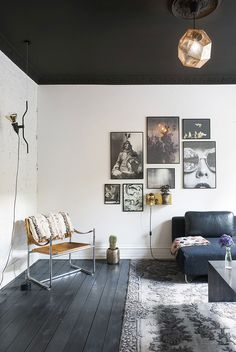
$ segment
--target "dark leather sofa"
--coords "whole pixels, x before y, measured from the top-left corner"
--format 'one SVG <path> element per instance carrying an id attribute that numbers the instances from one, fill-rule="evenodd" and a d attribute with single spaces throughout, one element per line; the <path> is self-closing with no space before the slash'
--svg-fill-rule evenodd
<path id="1" fill-rule="evenodd" d="M 235 244 L 236 244 L 235 230 L 236 228 L 236 218 L 232 212 L 226 211 L 208 211 L 206 212 L 190 211 L 185 213 L 185 216 L 172 217 L 172 240 L 178 237 L 187 236 L 193 236 L 200 235 L 210 241 L 210 244 L 206 246 L 192 246 L 180 248 L 176 257 L 176 260 L 181 270 L 185 275 L 185 280 L 187 281 L 191 279 L 195 276 L 208 275 L 208 260 L 224 260 L 225 256 L 225 248 L 221 248 L 218 242 L 219 238 L 222 234 L 227 234 L 232 236 Z M 236 261 L 236 246 L 232 246 L 232 256 Z"/>

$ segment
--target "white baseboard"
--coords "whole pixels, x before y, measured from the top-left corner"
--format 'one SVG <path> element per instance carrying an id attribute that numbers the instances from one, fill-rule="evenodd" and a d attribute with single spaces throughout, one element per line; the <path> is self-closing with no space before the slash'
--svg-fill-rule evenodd
<path id="1" fill-rule="evenodd" d="M 120 250 L 120 258 L 123 259 L 151 259 L 152 257 L 149 248 L 129 248 L 125 247 L 127 248 L 119 248 Z M 173 256 L 171 256 L 169 248 L 153 248 L 152 252 L 155 257 L 159 259 L 169 259 L 169 260 L 173 259 Z M 84 251 L 73 253 L 72 258 L 77 259 L 91 259 L 92 257 L 91 252 L 89 249 L 88 251 Z M 97 247 L 95 252 L 96 254 L 96 259 L 102 259 L 106 258 L 106 252 L 107 248 L 103 247 Z M 66 259 L 67 257 L 65 256 L 61 256 L 57 258 Z"/>

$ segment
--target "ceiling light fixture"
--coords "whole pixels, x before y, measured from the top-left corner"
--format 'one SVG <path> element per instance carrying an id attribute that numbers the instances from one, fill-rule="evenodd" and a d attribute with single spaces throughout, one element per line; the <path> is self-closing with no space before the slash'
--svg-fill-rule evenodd
<path id="1" fill-rule="evenodd" d="M 204 30 L 195 28 L 195 19 L 201 18 L 207 16 L 216 9 L 220 1 L 214 0 L 174 0 L 172 4 L 172 12 L 176 17 L 180 17 L 185 19 L 189 19 L 193 20 L 193 28 L 187 30 L 185 34 L 180 39 L 178 47 L 178 56 L 182 64 L 187 67 L 196 68 L 201 68 L 211 57 L 211 53 L 212 41 Z"/>

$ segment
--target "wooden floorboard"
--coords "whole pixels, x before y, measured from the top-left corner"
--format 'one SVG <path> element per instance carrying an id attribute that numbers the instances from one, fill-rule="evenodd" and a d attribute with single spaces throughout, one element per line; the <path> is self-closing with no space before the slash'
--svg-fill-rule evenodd
<path id="1" fill-rule="evenodd" d="M 0 323 L 0 340 L 3 339 L 2 343 L 6 343 L 7 339 L 7 335 L 5 334 L 5 330 L 9 328 L 14 321 L 17 320 L 16 325 L 20 328 L 20 321 L 23 316 L 27 318 L 27 309 L 31 309 L 29 305 L 32 300 L 33 295 L 34 297 L 35 290 L 33 289 L 30 291 L 21 291 L 20 288 L 21 283 L 25 281 L 23 276 L 22 280 L 18 281 L 16 286 L 14 289 L 14 293 L 8 296 L 5 303 L 1 305 L 0 312 L 1 312 Z M 39 269 L 42 269 L 42 276 L 44 267 L 40 267 L 39 263 Z M 59 263 L 57 263 L 57 266 L 62 265 Z M 24 313 L 22 316 L 22 312 Z M 2 291 L 5 292 L 5 290 Z M 10 338 L 11 340 L 11 335 Z M 1 347 L 1 342 L 0 345 Z"/>
<path id="2" fill-rule="evenodd" d="M 128 282 L 129 260 L 122 260 L 119 265 L 107 265 L 105 261 L 97 261 L 97 269 L 94 276 L 88 275 L 81 272 L 55 280 L 50 292 L 32 283 L 32 288 L 28 291 L 21 291 L 20 286 L 24 279 L 22 274 L 0 291 L 0 352 L 6 352 L 90 352 L 118 352 Z M 32 266 L 32 274 L 41 279 L 48 275 L 48 265 L 46 260 L 41 260 Z M 54 274 L 68 271 L 68 261 L 58 259 L 53 262 Z M 84 266 L 89 270 L 92 264 L 91 260 L 77 260 L 76 265 Z"/>
<path id="3" fill-rule="evenodd" d="M 93 286 L 88 296 L 84 305 L 83 306 L 79 316 L 73 329 L 69 339 L 63 351 L 69 352 L 76 351 L 76 349 L 79 351 L 83 351 L 83 348 L 86 342 L 87 337 L 94 319 L 104 288 L 106 284 L 108 273 L 110 270 L 110 266 L 104 265 L 101 270 L 99 274 L 99 278 Z"/>
<path id="4" fill-rule="evenodd" d="M 29 346 L 26 351 L 29 352 L 40 352 L 45 350 L 50 342 L 57 329 L 60 322 L 61 322 L 67 311 L 76 294 L 79 290 L 82 284 L 86 281 L 92 279 L 93 281 L 93 277 L 83 273 L 74 274 L 74 278 L 70 277 L 63 278 L 64 283 L 57 291 L 55 288 L 53 295 L 53 303 L 51 307 L 50 312 L 41 327 L 37 334 L 34 338 Z M 57 351 L 55 347 L 53 351 Z"/>
<path id="5" fill-rule="evenodd" d="M 109 320 L 105 338 L 103 344 L 102 352 L 119 351 L 119 347 L 123 318 L 125 305 L 124 304 L 127 292 L 128 281 L 129 275 L 129 261 L 125 261 L 121 269 L 119 279 L 114 297 L 113 302 L 112 308 Z"/>
<path id="6" fill-rule="evenodd" d="M 23 272 L 22 274 L 18 276 L 15 280 L 11 281 L 8 285 L 1 290 L 0 291 L 0 317 L 4 314 L 5 314 L 8 308 L 16 301 L 17 301 L 20 296 L 24 293 L 19 290 L 20 285 L 24 282 L 25 275 Z M 45 265 L 46 264 L 41 261 L 36 264 L 36 262 L 32 267 L 32 273 L 34 274 L 39 270 L 40 272 L 45 269 Z"/>
<path id="7" fill-rule="evenodd" d="M 21 340 L 21 334 L 24 330 L 27 325 L 31 324 L 34 318 L 36 317 L 38 325 L 38 318 L 44 313 L 42 317 L 44 319 L 49 310 L 50 306 L 49 307 L 50 301 L 48 300 L 49 294 L 47 291 L 43 289 L 38 286 L 33 285 L 31 290 L 27 291 L 20 291 L 20 287 L 18 287 L 18 292 L 20 293 L 18 299 L 0 320 L 0 351 L 4 351 L 10 348 L 10 344 L 14 344 L 14 341 L 18 336 Z M 58 272 L 62 267 L 66 265 L 66 261 L 57 261 L 54 266 L 55 272 Z M 17 346 L 17 352 L 20 351 L 18 344 Z M 30 338 L 30 334 L 26 336 Z M 43 278 L 44 277 L 44 273 L 42 273 Z"/>
<path id="8" fill-rule="evenodd" d="M 99 278 L 99 274 L 103 266 L 99 263 L 97 266 L 95 275 L 92 277 L 88 275 L 86 279 L 75 297 L 72 302 L 56 331 L 47 347 L 46 352 L 55 352 L 53 351 L 62 352 L 70 337 L 72 331 L 80 315 L 89 294 L 93 286 Z"/>
<path id="9" fill-rule="evenodd" d="M 111 274 L 107 276 L 107 280 L 102 294 L 94 316 L 93 322 L 91 325 L 87 339 L 83 349 L 84 352 L 92 352 L 96 350 L 101 351 L 102 349 L 104 340 L 106 333 L 113 304 L 114 298 L 116 291 L 121 269 L 124 263 L 123 262 L 118 266 L 113 266 L 113 265 L 109 267 Z"/>

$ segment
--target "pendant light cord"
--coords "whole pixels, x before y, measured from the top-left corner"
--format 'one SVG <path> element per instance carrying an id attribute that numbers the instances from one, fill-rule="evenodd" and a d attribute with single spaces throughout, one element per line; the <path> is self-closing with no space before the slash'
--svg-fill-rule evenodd
<path id="1" fill-rule="evenodd" d="M 199 4 L 198 0 L 193 0 L 191 5 L 190 10 L 193 15 L 193 29 L 196 29 L 196 17 L 198 13 L 199 9 Z"/>
<path id="2" fill-rule="evenodd" d="M 1 274 L 2 275 L 1 278 L 0 285 L 1 287 L 4 278 L 4 274 L 7 267 L 9 263 L 11 254 L 12 253 L 14 236 L 15 231 L 16 215 L 16 206 L 18 190 L 18 178 L 19 174 L 20 156 L 20 138 L 18 133 L 18 137 L 17 156 L 17 162 L 15 179 L 14 196 L 13 211 L 12 230 L 11 237 L 10 248 L 5 265 Z"/>

